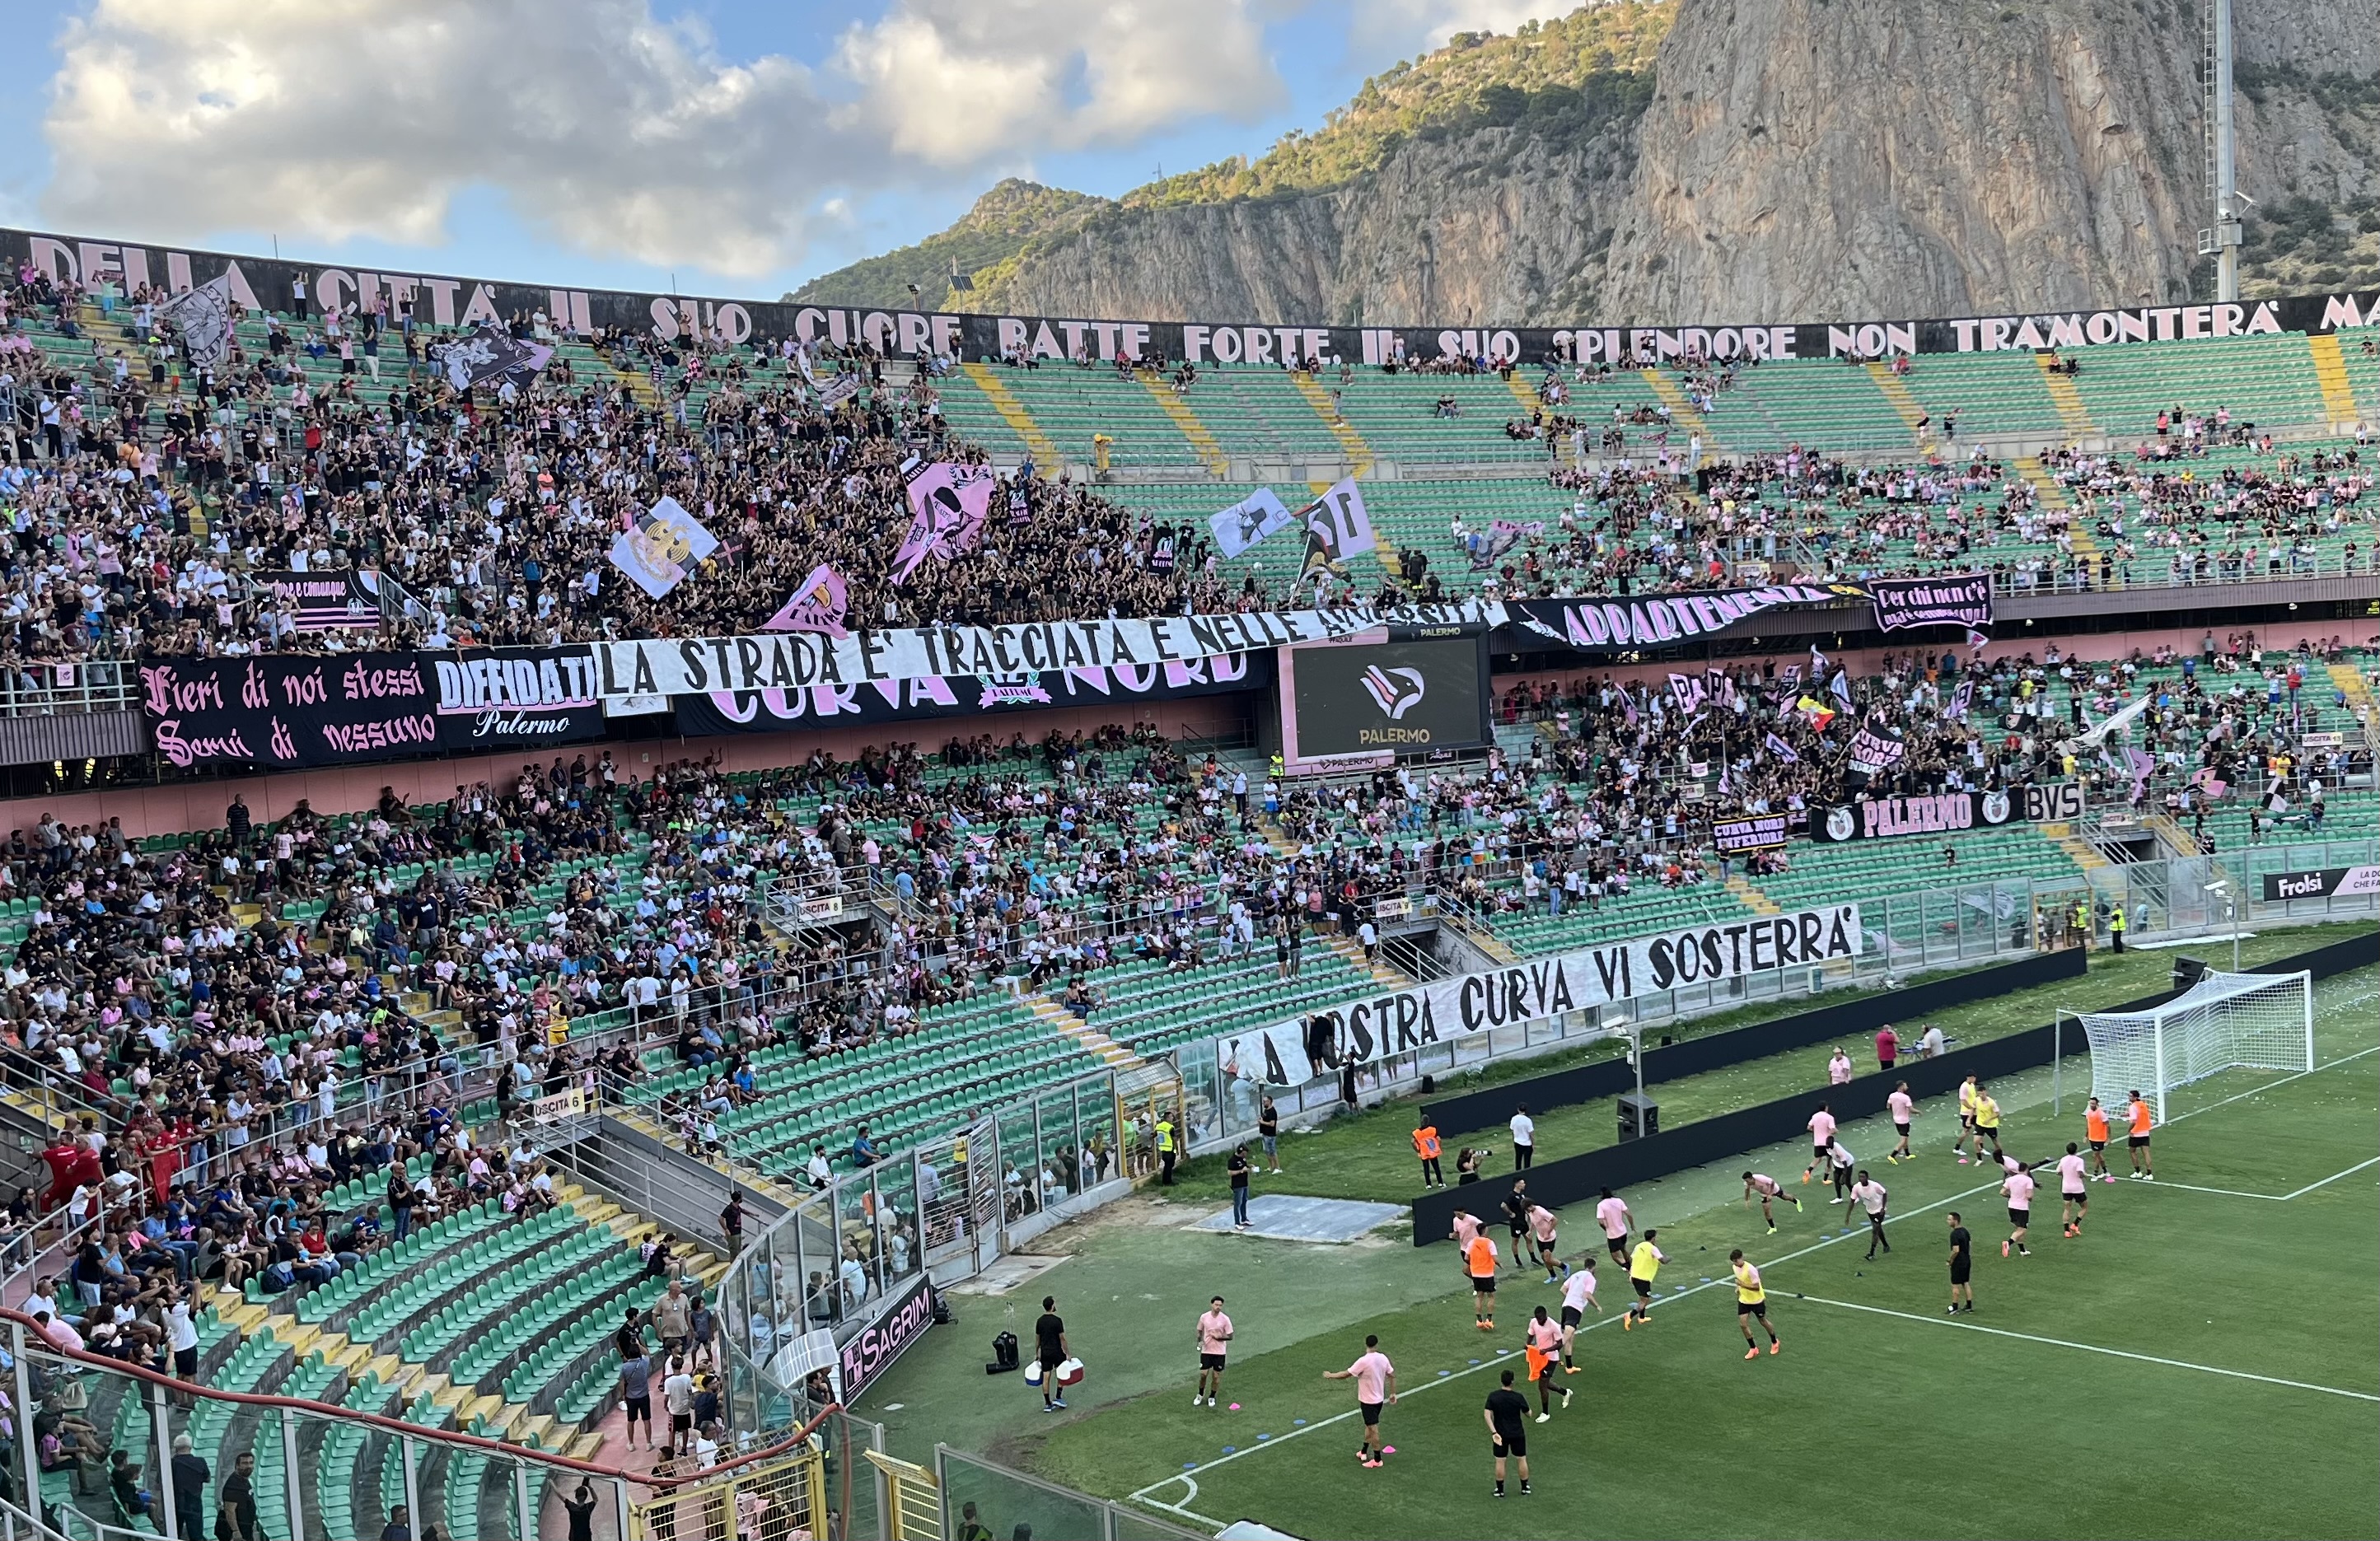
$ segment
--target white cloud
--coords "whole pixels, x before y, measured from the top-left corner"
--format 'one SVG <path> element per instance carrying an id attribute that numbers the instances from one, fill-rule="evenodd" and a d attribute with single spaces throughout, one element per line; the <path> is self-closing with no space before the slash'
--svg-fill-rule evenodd
<path id="1" fill-rule="evenodd" d="M 131 223 L 172 239 L 244 226 L 339 240 L 362 235 L 419 245 L 441 241 L 456 195 L 476 185 L 496 189 L 534 227 L 588 252 L 751 276 L 792 262 L 813 233 L 843 227 L 872 189 L 893 184 L 941 189 L 1043 151 L 1120 145 L 1202 115 L 1259 114 L 1283 94 L 1249 0 L 1052 0 L 996 9 L 945 0 L 897 0 L 882 18 L 846 32 L 834 66 L 820 72 L 783 56 L 722 61 L 699 30 L 656 22 L 648 0 L 102 0 L 67 30 L 45 128 L 55 167 L 42 207 L 56 224 L 102 231 Z"/>
<path id="2" fill-rule="evenodd" d="M 894 150 L 942 166 L 978 163 L 990 144 L 1017 151 L 1128 145 L 1145 135 L 1207 115 L 1249 120 L 1282 103 L 1286 90 L 1265 52 L 1262 23 L 1246 0 L 1186 4 L 1180 0 L 1040 0 L 1032 4 L 986 6 L 979 0 L 901 0 L 877 23 L 854 26 L 844 36 L 838 64 L 866 92 L 867 113 L 883 127 Z"/>

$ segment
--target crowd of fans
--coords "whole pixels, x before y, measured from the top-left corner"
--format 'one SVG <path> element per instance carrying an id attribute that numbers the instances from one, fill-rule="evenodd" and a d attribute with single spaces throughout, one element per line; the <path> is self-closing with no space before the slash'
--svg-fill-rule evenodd
<path id="1" fill-rule="evenodd" d="M 42 667 L 96 658 L 378 645 L 435 647 L 754 631 L 786 601 L 792 580 L 824 562 L 848 580 L 852 625 L 910 625 L 1220 611 L 1291 603 L 1292 591 L 1223 571 L 1202 526 L 1148 527 L 1052 467 L 1004 472 L 977 551 L 894 580 L 894 554 L 909 524 L 902 468 L 913 458 L 980 458 L 945 431 L 931 363 L 895 387 L 873 354 L 779 341 L 737 348 L 600 333 L 563 354 L 529 386 L 457 393 L 426 362 L 436 343 L 406 314 L 258 315 L 220 366 L 194 367 L 157 312 L 157 291 L 89 293 L 27 265 L 0 295 L 0 503 L 15 538 L 0 612 L 0 661 L 34 685 Z M 1727 581 L 1736 561 L 1788 562 L 1831 576 L 1986 563 L 2011 584 L 2209 581 L 2305 570 L 2318 540 L 2350 535 L 2350 569 L 2380 557 L 2352 536 L 2368 480 L 2353 450 L 2207 474 L 2192 464 L 2247 435 L 2225 412 L 2171 412 L 2136 455 L 2052 457 L 2074 507 L 2045 508 L 2038 485 L 1983 455 L 1902 467 L 1863 467 L 1802 450 L 1731 462 L 1706 498 L 1686 494 L 1663 406 L 1608 415 L 1653 431 L 1651 458 L 1585 471 L 1589 450 L 1609 451 L 1592 394 L 1613 371 L 1585 365 L 1548 368 L 1536 413 L 1511 431 L 1572 447 L 1553 479 L 1577 494 L 1572 509 L 1483 573 L 1429 572 L 1428 595 L 1676 588 Z M 692 511 L 722 544 L 662 601 L 650 600 L 606 560 L 615 536 L 664 494 Z M 380 634 L 308 630 L 249 573 L 378 569 L 405 594 Z M 1684 359 L 1678 379 L 1697 410 L 1718 411 L 1743 365 Z M 1400 366 L 1510 371 L 1512 360 L 1481 358 Z M 542 316 L 514 319 L 521 334 L 560 340 Z"/>

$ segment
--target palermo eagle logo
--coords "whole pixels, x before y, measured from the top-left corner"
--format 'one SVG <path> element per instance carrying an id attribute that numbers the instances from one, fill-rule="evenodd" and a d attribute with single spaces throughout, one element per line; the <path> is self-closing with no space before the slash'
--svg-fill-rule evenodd
<path id="1" fill-rule="evenodd" d="M 1427 687 L 1423 673 L 1417 668 L 1399 667 L 1384 670 L 1375 665 L 1367 667 L 1361 678 L 1364 687 L 1382 711 L 1392 721 L 1401 720 L 1406 711 L 1424 698 Z"/>

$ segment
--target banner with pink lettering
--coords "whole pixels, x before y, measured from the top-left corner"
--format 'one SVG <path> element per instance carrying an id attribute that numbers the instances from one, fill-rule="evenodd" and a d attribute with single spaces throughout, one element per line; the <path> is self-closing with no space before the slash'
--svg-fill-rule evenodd
<path id="1" fill-rule="evenodd" d="M 769 732 L 828 725 L 860 725 L 1024 710 L 1141 703 L 1256 690 L 1269 686 L 1275 678 L 1275 653 L 1261 651 L 1149 664 L 1099 666 L 990 677 L 931 675 L 906 679 L 758 691 L 722 691 L 673 698 L 678 733 L 684 736 Z"/>
<path id="2" fill-rule="evenodd" d="M 894 559 L 893 581 L 903 585 L 929 556 L 946 562 L 978 545 L 997 483 L 997 474 L 991 467 L 939 462 L 921 467 L 907 482 L 907 493 L 914 518 Z"/>
<path id="3" fill-rule="evenodd" d="M 373 652 L 330 656 L 269 656 L 250 659 L 166 658 L 139 665 L 142 703 L 157 751 L 176 767 L 293 769 L 430 754 L 526 748 L 602 737 L 606 724 L 590 657 L 583 648 L 475 649 L 449 652 Z"/>

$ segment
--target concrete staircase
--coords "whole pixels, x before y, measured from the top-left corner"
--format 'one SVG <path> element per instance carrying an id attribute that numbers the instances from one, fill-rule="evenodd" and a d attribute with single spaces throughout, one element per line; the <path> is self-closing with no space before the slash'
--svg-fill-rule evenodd
<path id="1" fill-rule="evenodd" d="M 208 1301 L 220 1317 L 246 1336 L 270 1322 L 276 1339 L 288 1345 L 298 1359 L 317 1351 L 354 1379 L 368 1371 L 400 1390 L 407 1402 L 426 1393 L 433 1402 L 453 1412 L 460 1427 L 480 1417 L 504 1438 L 519 1443 L 534 1436 L 540 1449 L 582 1460 L 593 1459 L 605 1440 L 599 1431 L 562 1437 L 562 1425 L 550 1414 L 530 1414 L 529 1405 L 454 1384 L 445 1375 L 394 1354 L 374 1354 L 369 1344 L 349 1340 L 346 1334 L 273 1312 L 272 1305 L 248 1303 L 238 1292 L 212 1286 Z M 589 1195 L 577 1184 L 565 1183 L 554 1189 L 559 1202 L 579 1218 L 612 1230 L 626 1247 L 662 1229 L 658 1223 Z M 686 1277 L 711 1297 L 728 1265 L 726 1259 L 710 1256 Z"/>
<path id="2" fill-rule="evenodd" d="M 2107 858 L 2088 841 L 2082 838 L 2070 822 L 2044 823 L 2038 827 L 2042 835 L 2057 844 L 2089 876 L 2112 865 Z"/>
<path id="3" fill-rule="evenodd" d="M 1361 944 L 1357 940 L 1331 932 L 1326 937 L 1327 944 L 1352 966 L 1386 989 L 1403 989 L 1415 982 L 1402 972 L 1378 959 L 1366 960 Z"/>
<path id="4" fill-rule="evenodd" d="M 1359 479 L 1368 475 L 1377 457 L 1361 435 L 1335 410 L 1329 391 L 1311 375 L 1302 372 L 1293 372 L 1288 377 L 1293 388 L 1330 429 L 1350 465 L 1350 476 Z M 1311 490 L 1318 493 L 1327 491 L 1331 482 L 1311 482 Z"/>
<path id="5" fill-rule="evenodd" d="M 2059 415 L 2061 426 L 2070 437 L 2078 439 L 2096 435 L 2099 431 L 2070 376 L 2052 370 L 2047 355 L 2036 354 L 2035 358 L 2047 394 Z"/>
<path id="6" fill-rule="evenodd" d="M 1639 371 L 1649 387 L 1670 410 L 1671 426 L 1700 439 L 1703 451 L 1709 454 L 1721 447 L 1706 419 L 1687 398 L 1678 383 L 1658 368 L 1645 367 Z"/>
<path id="7" fill-rule="evenodd" d="M 1900 375 L 1885 363 L 1871 360 L 1864 367 L 1881 394 L 1911 431 L 1913 443 L 1921 452 L 1929 455 L 1935 452 L 1936 446 L 1927 414 Z"/>
<path id="8" fill-rule="evenodd" d="M 1033 998 L 1028 1003 L 1033 1014 L 1059 1033 L 1074 1040 L 1085 1051 L 1101 1060 L 1110 1069 L 1123 1070 L 1138 1068 L 1147 1062 L 1046 995 Z"/>
<path id="9" fill-rule="evenodd" d="M 2323 400 L 2325 418 L 2334 428 L 2361 420 L 2362 413 L 2347 370 L 2338 336 L 2334 334 L 2310 334 L 2307 339 Z"/>
<path id="10" fill-rule="evenodd" d="M 2335 686 L 2343 694 L 2361 725 L 2361 734 L 2368 746 L 2380 746 L 2380 711 L 2374 711 L 2374 698 L 2368 681 L 2362 672 L 2354 664 L 2336 663 L 2327 666 L 2327 673 Z"/>
<path id="11" fill-rule="evenodd" d="M 1054 477 L 1065 463 L 1058 447 L 993 368 L 980 363 L 963 363 L 961 371 L 978 388 L 1006 425 L 1023 440 L 1040 473 Z"/>
<path id="12" fill-rule="evenodd" d="M 2010 463 L 2024 480 L 2035 490 L 2041 506 L 2046 510 L 2070 511 L 2074 505 L 2064 486 L 2046 469 L 2036 456 L 2015 456 Z M 2095 559 L 2101 552 L 2091 530 L 2079 520 L 2069 524 L 2070 543 L 2076 558 Z"/>
<path id="13" fill-rule="evenodd" d="M 1725 885 L 1728 891 L 1757 914 L 1766 916 L 1782 913 L 1781 907 L 1741 873 L 1732 873 L 1726 879 Z"/>
<path id="14" fill-rule="evenodd" d="M 1192 410 L 1181 394 L 1160 374 L 1147 370 L 1135 372 L 1135 378 L 1193 448 L 1201 463 L 1218 479 L 1229 476 L 1229 459 L 1217 439 Z"/>

